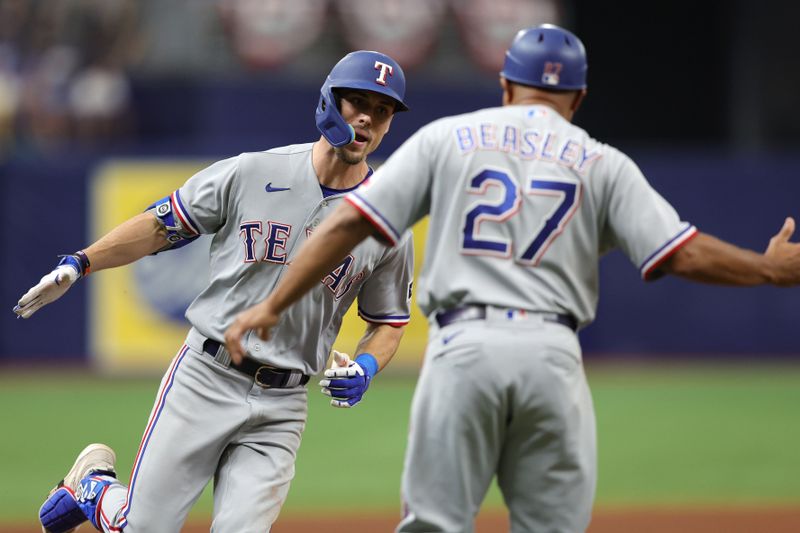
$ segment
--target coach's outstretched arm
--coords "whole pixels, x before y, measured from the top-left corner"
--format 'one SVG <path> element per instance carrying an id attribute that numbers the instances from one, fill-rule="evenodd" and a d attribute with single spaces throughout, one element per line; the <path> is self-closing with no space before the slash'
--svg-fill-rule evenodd
<path id="1" fill-rule="evenodd" d="M 698 282 L 738 286 L 751 286 L 765 284 L 781 286 L 790 286 L 800 284 L 800 243 L 789 241 L 795 230 L 795 220 L 789 216 L 780 231 L 771 238 L 766 251 L 762 254 L 738 247 L 705 233 L 701 233 L 681 248 L 661 266 L 661 271 Z"/>
<path id="2" fill-rule="evenodd" d="M 90 246 L 73 254 L 63 256 L 53 271 L 42 277 L 39 283 L 30 289 L 22 296 L 13 310 L 20 318 L 28 318 L 43 306 L 60 298 L 70 287 L 73 283 L 90 272 L 129 264 L 145 256 L 156 252 L 170 244 L 167 238 L 167 231 L 157 218 L 150 213 L 146 212 L 134 217 L 121 224 Z"/>
<path id="3" fill-rule="evenodd" d="M 291 263 L 282 279 L 266 299 L 239 314 L 225 333 L 226 348 L 235 362 L 240 362 L 245 354 L 241 341 L 247 331 L 254 330 L 259 337 L 265 340 L 269 340 L 269 329 L 277 324 L 280 314 L 305 294 L 341 261 L 358 244 L 373 233 L 374 229 L 371 223 L 353 207 L 344 201 L 317 229 L 301 247 L 296 257 Z"/>

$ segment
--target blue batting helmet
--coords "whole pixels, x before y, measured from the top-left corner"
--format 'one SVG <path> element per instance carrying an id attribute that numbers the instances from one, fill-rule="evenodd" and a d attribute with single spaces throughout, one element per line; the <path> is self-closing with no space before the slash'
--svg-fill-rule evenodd
<path id="1" fill-rule="evenodd" d="M 525 85 L 548 89 L 567 90 L 586 89 L 587 60 L 584 45 L 576 35 L 551 23 L 538 26 L 520 30 L 506 53 L 504 65 L 501 75 L 510 81 Z"/>
<path id="2" fill-rule="evenodd" d="M 346 145 L 354 140 L 355 134 L 352 127 L 344 120 L 339 111 L 333 89 L 343 88 L 368 90 L 390 96 L 396 103 L 395 112 L 409 110 L 403 101 L 405 90 L 405 78 L 403 70 L 397 62 L 387 55 L 373 51 L 357 51 L 348 54 L 333 67 L 321 89 L 320 99 L 316 111 L 316 123 L 319 130 L 332 146 L 339 147 Z"/>

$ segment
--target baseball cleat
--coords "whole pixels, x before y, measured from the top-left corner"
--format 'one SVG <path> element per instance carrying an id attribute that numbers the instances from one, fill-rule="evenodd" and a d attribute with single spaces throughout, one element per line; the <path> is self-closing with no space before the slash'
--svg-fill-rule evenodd
<path id="1" fill-rule="evenodd" d="M 64 477 L 51 491 L 40 509 L 39 515 L 42 526 L 42 533 L 74 533 L 87 518 L 76 500 L 76 493 L 80 488 L 81 480 L 93 473 L 100 473 L 115 476 L 115 453 L 111 448 L 103 444 L 95 443 L 88 446 L 81 451 L 72 467 Z"/>

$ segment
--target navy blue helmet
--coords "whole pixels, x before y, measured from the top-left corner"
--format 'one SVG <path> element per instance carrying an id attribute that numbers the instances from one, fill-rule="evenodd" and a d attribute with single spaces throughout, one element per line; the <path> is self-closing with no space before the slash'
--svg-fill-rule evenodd
<path id="1" fill-rule="evenodd" d="M 565 90 L 577 90 L 586 88 L 587 60 L 584 46 L 578 37 L 569 31 L 551 24 L 542 25 L 521 30 L 517 34 L 506 54 L 504 65 L 501 75 L 510 81 L 525 85 L 548 89 Z"/>
<path id="2" fill-rule="evenodd" d="M 348 54 L 333 67 L 321 89 L 320 99 L 316 111 L 316 123 L 319 130 L 332 146 L 339 147 L 349 144 L 356 137 L 353 129 L 341 116 L 333 90 L 338 89 L 360 89 L 380 93 L 390 97 L 396 102 L 395 112 L 409 110 L 403 100 L 405 92 L 405 78 L 403 70 L 397 62 L 387 55 L 373 51 L 357 51 Z"/>

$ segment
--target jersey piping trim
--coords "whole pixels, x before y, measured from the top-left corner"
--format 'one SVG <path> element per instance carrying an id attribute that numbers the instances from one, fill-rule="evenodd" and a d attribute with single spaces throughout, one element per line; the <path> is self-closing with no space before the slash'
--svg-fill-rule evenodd
<path id="1" fill-rule="evenodd" d="M 103 500 L 110 486 L 110 483 L 103 488 L 101 495 L 98 499 L 97 504 L 95 520 L 100 525 L 106 530 L 111 532 L 122 531 L 122 529 L 115 526 L 113 522 L 105 513 L 103 509 Z"/>
<path id="2" fill-rule="evenodd" d="M 124 528 L 127 523 L 127 516 L 130 511 L 132 496 L 135 489 L 137 476 L 141 465 L 141 462 L 154 429 L 163 410 L 166 402 L 167 396 L 174 383 L 175 375 L 179 366 L 184 359 L 189 349 L 189 345 L 184 345 L 169 370 L 168 377 L 158 395 L 158 399 L 152 413 L 143 437 L 132 469 L 130 485 L 128 491 L 125 502 L 119 515 L 120 517 L 118 525 L 119 528 Z"/>
<path id="3" fill-rule="evenodd" d="M 689 225 L 648 257 L 640 267 L 640 271 L 644 280 L 654 279 L 654 274 L 663 263 L 699 233 L 697 229 L 694 225 Z"/>
<path id="4" fill-rule="evenodd" d="M 384 217 L 372 206 L 356 192 L 352 192 L 344 199 L 358 210 L 379 232 L 392 246 L 396 245 L 400 238 L 400 234 L 391 224 L 388 220 Z"/>
<path id="5" fill-rule="evenodd" d="M 358 313 L 361 318 L 370 323 L 382 324 L 386 324 L 394 326 L 402 326 L 407 324 L 410 320 L 410 315 L 372 315 L 367 313 L 360 308 L 358 308 Z"/>
<path id="6" fill-rule="evenodd" d="M 180 219 L 185 229 L 186 229 L 191 233 L 195 235 L 201 234 L 196 225 L 189 215 L 183 204 L 178 189 L 171 196 L 171 202 L 175 211 Z"/>

